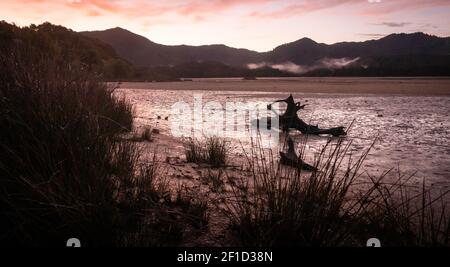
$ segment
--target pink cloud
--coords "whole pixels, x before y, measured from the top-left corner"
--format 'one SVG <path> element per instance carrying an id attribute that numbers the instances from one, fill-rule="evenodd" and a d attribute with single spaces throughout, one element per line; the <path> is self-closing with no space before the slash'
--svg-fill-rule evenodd
<path id="1" fill-rule="evenodd" d="M 159 15 L 169 12 L 173 7 L 169 5 L 162 5 L 157 2 L 145 1 L 140 0 L 132 1 L 115 1 L 113 2 L 105 0 L 78 0 L 76 1 L 72 0 L 65 3 L 69 8 L 87 11 L 93 11 L 100 12 L 104 14 L 110 13 L 118 15 L 123 15 L 129 17 L 143 17 Z"/>
<path id="2" fill-rule="evenodd" d="M 177 12 L 184 15 L 203 15 L 220 12 L 229 9 L 239 6 L 245 6 L 245 5 L 249 6 L 254 5 L 252 6 L 264 4 L 271 2 L 274 2 L 274 0 L 247 0 L 245 1 L 239 0 L 192 0 L 182 6 Z"/>
<path id="3" fill-rule="evenodd" d="M 379 3 L 375 3 L 369 6 L 360 13 L 366 15 L 379 15 L 407 10 L 417 10 L 425 8 L 446 6 L 450 6 L 450 0 L 393 0 L 389 1 L 383 1 Z"/>
<path id="4" fill-rule="evenodd" d="M 164 16 L 169 14 L 177 16 L 181 19 L 187 18 L 194 22 L 201 22 L 209 19 L 214 15 L 233 9 L 242 8 L 254 11 L 247 15 L 251 18 L 279 19 L 322 11 L 332 12 L 336 8 L 344 6 L 347 13 L 341 15 L 355 15 L 370 16 L 383 15 L 408 10 L 418 10 L 433 7 L 450 6 L 450 0 L 323 0 L 173 0 L 167 1 L 151 0 L 38 0 L 2 0 L 1 3 L 8 3 L 18 9 L 23 10 L 23 14 L 43 15 L 46 10 L 52 10 L 56 13 L 63 14 L 77 11 L 87 17 L 118 16 L 128 19 L 139 19 L 152 20 L 163 19 L 168 20 Z"/>
<path id="5" fill-rule="evenodd" d="M 173 13 L 185 16 L 189 16 L 196 20 L 200 20 L 209 15 L 218 13 L 235 7 L 247 5 L 249 6 L 258 5 L 281 0 L 248 0 L 244 1 L 240 0 L 174 0 L 167 1 L 149 0 L 118 0 L 114 1 L 102 0 L 20 0 L 14 1 L 18 6 L 24 4 L 38 6 L 45 6 L 51 8 L 61 6 L 61 4 L 70 9 L 83 11 L 90 16 L 98 16 L 104 14 L 110 14 L 121 15 L 129 17 L 139 17 L 160 16 L 169 13 Z M 1 0 L 5 2 L 10 0 Z"/>
<path id="6" fill-rule="evenodd" d="M 431 7 L 450 6 L 450 0 L 379 0 L 375 1 L 363 0 L 318 0 L 314 1 L 310 0 L 304 0 L 297 3 L 291 4 L 279 9 L 267 12 L 253 12 L 249 15 L 252 17 L 265 18 L 273 18 L 277 19 L 301 15 L 317 11 L 327 10 L 335 8 L 344 5 L 349 5 L 349 12 L 362 15 L 380 15 L 407 10 L 416 10 Z"/>
<path id="7" fill-rule="evenodd" d="M 253 17 L 274 18 L 282 18 L 291 16 L 300 15 L 306 14 L 311 12 L 329 9 L 342 5 L 352 3 L 361 3 L 361 0 L 318 0 L 314 1 L 310 0 L 306 0 L 298 3 L 288 5 L 281 9 L 276 10 L 269 12 L 262 13 L 260 12 L 253 12 L 249 15 Z"/>
<path id="8" fill-rule="evenodd" d="M 101 10 L 102 10 L 115 13 L 120 11 L 120 7 L 109 2 L 110 1 L 100 0 L 68 0 L 67 3 L 69 6 L 84 9 L 89 10 L 92 8 L 90 7 L 95 7 Z"/>

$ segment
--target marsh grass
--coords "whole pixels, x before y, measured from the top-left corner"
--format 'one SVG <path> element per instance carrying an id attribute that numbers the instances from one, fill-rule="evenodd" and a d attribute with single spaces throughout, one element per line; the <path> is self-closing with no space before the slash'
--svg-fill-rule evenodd
<path id="1" fill-rule="evenodd" d="M 171 198 L 172 193 L 168 181 L 165 179 L 167 171 L 163 163 L 158 160 L 159 151 L 155 149 L 150 157 L 143 162 L 140 159 L 134 162 L 142 162 L 137 168 L 135 175 L 131 176 L 129 180 L 125 181 L 121 195 L 118 199 L 123 227 L 119 230 L 117 246 L 145 247 L 149 246 L 156 247 L 174 246 L 179 245 L 182 240 L 184 230 L 187 223 L 185 218 L 191 216 L 182 212 L 184 208 Z M 137 149 L 140 154 L 144 152 L 140 149 Z"/>
<path id="2" fill-rule="evenodd" d="M 225 173 L 222 169 L 218 169 L 217 171 L 209 169 L 208 168 L 207 173 L 202 173 L 201 178 L 204 184 L 210 185 L 209 186 L 212 192 L 216 193 L 220 193 L 224 191 L 225 189 L 225 181 L 224 181 L 226 177 Z"/>
<path id="3" fill-rule="evenodd" d="M 185 155 L 188 162 L 199 163 L 205 163 L 210 165 L 213 167 L 218 167 L 225 166 L 227 162 L 227 158 L 229 153 L 229 149 L 226 140 L 214 136 L 206 138 L 204 141 L 199 141 L 194 139 L 190 139 L 185 142 Z"/>
<path id="4" fill-rule="evenodd" d="M 82 246 L 138 246 L 148 244 L 159 246 L 179 244 L 184 226 L 173 213 L 176 209 L 178 216 L 187 216 L 171 201 L 164 178 L 164 171 L 156 156 L 146 160 L 140 159 L 141 151 L 136 143 L 124 140 L 117 137 L 131 130 L 133 125 L 133 108 L 125 99 L 115 96 L 114 89 L 99 81 L 98 77 L 78 62 L 59 58 L 54 50 L 43 43 L 41 47 L 18 40 L 9 47 L 2 42 L 0 48 L 0 180 L 0 241 L 9 246 L 64 246 L 68 238 L 75 237 L 82 240 Z M 195 203 L 187 206 L 187 211 L 199 215 Z M 143 136 L 148 139 L 148 131 Z"/>
<path id="5" fill-rule="evenodd" d="M 208 207 L 207 198 L 191 190 L 185 186 L 181 185 L 176 189 L 176 196 L 173 204 L 181 208 L 184 219 L 189 221 L 189 223 L 197 228 L 202 228 L 208 224 Z"/>
<path id="6" fill-rule="evenodd" d="M 126 179 L 132 175 L 135 154 L 132 146 L 116 141 L 115 136 L 131 129 L 133 118 L 132 107 L 124 99 L 114 98 L 112 89 L 97 81 L 96 77 L 73 64 L 57 62 L 53 57 L 26 44 L 19 44 L 15 49 L 0 52 L 1 73 L 0 86 L 0 126 L 2 130 L 0 134 L 0 191 L 1 215 L 2 241 L 12 245 L 26 244 L 36 246 L 56 244 L 63 244 L 69 236 L 78 236 L 87 244 L 94 246 L 114 243 L 118 219 L 115 205 L 116 181 Z"/>
<path id="7" fill-rule="evenodd" d="M 270 151 L 262 149 L 256 143 L 246 155 L 249 174 L 236 183 L 231 185 L 232 191 L 231 196 L 227 195 L 224 211 L 243 246 L 365 246 L 365 242 L 372 237 L 380 238 L 385 246 L 449 246 L 448 240 L 450 224 L 449 215 L 442 198 L 449 192 L 442 192 L 432 198 L 431 189 L 424 186 L 416 194 L 411 195 L 415 190 L 407 183 L 411 178 L 400 176 L 393 183 L 388 177 L 389 171 L 378 177 L 363 177 L 361 168 L 371 148 L 367 149 L 359 158 L 353 161 L 350 151 L 351 142 L 344 142 L 344 139 L 330 139 L 320 152 L 316 155 L 314 165 L 319 171 L 308 172 L 281 165 Z M 305 151 L 306 141 L 300 144 L 300 155 Z"/>

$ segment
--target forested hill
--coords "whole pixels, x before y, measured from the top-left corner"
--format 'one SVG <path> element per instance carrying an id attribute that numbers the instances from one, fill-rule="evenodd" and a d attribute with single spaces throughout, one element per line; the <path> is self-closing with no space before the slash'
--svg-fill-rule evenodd
<path id="1" fill-rule="evenodd" d="M 118 56 L 114 49 L 108 44 L 96 39 L 84 36 L 67 28 L 46 23 L 39 25 L 31 25 L 28 27 L 19 27 L 2 21 L 0 24 L 0 52 L 1 56 L 9 57 L 13 55 L 12 51 L 19 51 L 15 48 L 20 45 L 26 45 L 29 53 L 35 52 L 35 54 L 42 52 L 57 61 L 61 60 L 87 69 L 98 74 L 98 75 L 107 80 L 120 79 L 125 79 L 133 75 L 133 67 L 130 63 Z"/>

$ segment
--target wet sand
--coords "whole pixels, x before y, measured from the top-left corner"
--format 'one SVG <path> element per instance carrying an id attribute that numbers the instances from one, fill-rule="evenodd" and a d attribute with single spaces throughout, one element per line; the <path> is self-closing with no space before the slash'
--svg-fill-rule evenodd
<path id="1" fill-rule="evenodd" d="M 298 79 L 266 79 L 258 81 L 244 81 L 240 79 L 203 79 L 190 82 L 158 83 L 123 83 L 116 92 L 126 97 L 135 108 L 135 125 L 136 129 L 148 126 L 159 129 L 162 136 L 167 136 L 171 141 L 158 143 L 166 156 L 184 158 L 182 143 L 171 135 L 170 124 L 174 122 L 186 126 L 192 123 L 171 116 L 171 106 L 178 101 L 183 101 L 192 106 L 194 95 L 201 95 L 204 103 L 208 101 L 217 101 L 223 105 L 228 101 L 245 103 L 255 101 L 269 102 L 287 97 L 289 93 L 307 105 L 300 115 L 307 123 L 323 127 L 346 126 L 353 125 L 345 141 L 352 142 L 351 151 L 355 157 L 365 151 L 376 140 L 375 144 L 362 169 L 372 175 L 377 176 L 390 169 L 397 170 L 403 174 L 414 176 L 413 182 L 421 185 L 423 178 L 431 185 L 435 185 L 447 191 L 450 187 L 450 113 L 450 79 L 437 79 L 363 78 L 300 78 Z M 305 156 L 309 162 L 329 138 L 310 136 L 308 140 L 308 145 Z M 242 152 L 242 147 L 248 148 L 251 144 L 247 139 L 230 139 L 231 154 L 238 155 Z M 314 85 L 315 92 L 302 92 L 307 86 L 296 86 L 302 84 Z M 296 142 L 301 142 L 303 136 L 293 131 L 292 135 Z M 399 94 L 387 93 L 387 88 L 394 88 Z M 350 88 L 355 88 L 351 93 L 344 93 Z M 393 180 L 397 173 L 392 173 Z M 247 122 L 236 122 L 240 125 Z M 266 87 L 258 87 L 261 83 Z"/>
<path id="2" fill-rule="evenodd" d="M 221 197 L 205 179 L 209 176 L 210 167 L 187 162 L 184 153 L 183 140 L 172 136 L 169 125 L 172 119 L 169 107 L 177 101 L 192 102 L 194 94 L 201 94 L 205 102 L 213 100 L 222 103 L 229 101 L 269 101 L 285 98 L 290 91 L 295 98 L 308 104 L 307 108 L 300 113 L 308 123 L 324 126 L 348 125 L 354 120 L 354 124 L 347 138 L 352 144 L 351 151 L 355 156 L 363 152 L 378 137 L 377 141 L 361 171 L 376 177 L 393 168 L 392 179 L 396 179 L 397 171 L 407 176 L 412 175 L 411 185 L 421 187 L 424 178 L 431 185 L 443 191 L 450 190 L 450 137 L 450 79 L 358 78 L 298 78 L 294 79 L 265 79 L 254 81 L 244 81 L 240 79 L 200 79 L 189 82 L 141 83 L 123 83 L 117 93 L 123 94 L 136 108 L 135 126 L 137 131 L 148 126 L 159 129 L 161 134 L 155 134 L 153 142 L 141 142 L 143 160 L 152 158 L 152 153 L 157 150 L 165 171 L 164 177 L 168 179 L 171 188 L 185 186 L 198 195 L 208 199 L 209 227 L 199 235 L 188 230 L 185 246 L 224 246 L 233 243 L 227 226 L 227 220 L 216 208 L 221 205 Z M 312 136 L 308 140 L 306 159 L 311 162 L 313 156 L 328 138 Z M 241 154 L 241 144 L 231 141 L 230 162 L 246 162 Z M 238 167 L 225 168 L 229 178 L 242 176 L 242 170 Z M 302 136 L 293 132 L 293 136 L 296 141 L 301 140 Z M 230 191 L 229 184 L 225 183 L 225 192 Z M 239 140 L 245 145 L 245 140 Z"/>
<path id="3" fill-rule="evenodd" d="M 304 77 L 306 78 L 261 78 L 251 81 L 245 81 L 240 78 L 219 78 L 193 79 L 193 81 L 175 82 L 132 83 L 122 83 L 121 88 L 169 90 L 187 90 L 224 91 L 241 91 L 264 92 L 288 92 L 299 93 L 354 94 L 413 95 L 450 95 L 450 77 L 427 77 L 423 78 L 419 77 L 411 78 L 394 77 L 374 78 L 351 78 L 345 77 L 331 78 L 329 77 L 321 78 Z"/>

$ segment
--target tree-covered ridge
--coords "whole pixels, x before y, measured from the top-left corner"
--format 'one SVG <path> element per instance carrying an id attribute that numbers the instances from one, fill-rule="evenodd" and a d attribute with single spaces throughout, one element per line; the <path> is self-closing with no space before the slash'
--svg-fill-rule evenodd
<path id="1" fill-rule="evenodd" d="M 0 48 L 2 53 L 7 53 L 12 49 L 16 49 L 19 44 L 30 48 L 54 58 L 57 61 L 65 61 L 75 65 L 79 65 L 83 68 L 95 73 L 107 80 L 125 79 L 131 76 L 133 72 L 133 66 L 125 60 L 119 57 L 111 46 L 98 40 L 84 36 L 64 27 L 46 23 L 39 25 L 32 25 L 25 27 L 20 27 L 0 21 Z"/>

